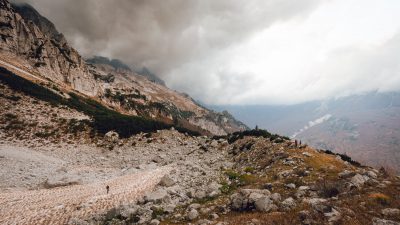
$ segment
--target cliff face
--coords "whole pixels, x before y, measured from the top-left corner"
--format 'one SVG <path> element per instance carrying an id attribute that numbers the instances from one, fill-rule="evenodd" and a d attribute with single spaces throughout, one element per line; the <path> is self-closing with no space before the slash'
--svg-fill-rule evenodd
<path id="1" fill-rule="evenodd" d="M 0 47 L 1 51 L 5 51 L 21 57 L 29 62 L 37 71 L 40 75 L 49 79 L 59 84 L 65 84 L 70 85 L 73 89 L 90 96 L 95 96 L 97 93 L 97 86 L 93 79 L 93 77 L 88 71 L 82 58 L 76 50 L 69 46 L 64 37 L 56 31 L 50 22 L 46 23 L 44 19 L 35 11 L 31 7 L 16 8 L 23 12 L 23 16 L 31 16 L 33 20 L 25 20 L 14 8 L 9 2 L 2 0 L 0 3 L 1 16 L 0 17 L 0 34 L 1 38 Z"/>
<path id="2" fill-rule="evenodd" d="M 222 135 L 232 132 L 246 129 L 246 126 L 227 115 L 213 112 L 198 105 L 189 97 L 169 89 L 161 84 L 150 81 L 129 68 L 114 67 L 100 61 L 93 61 L 88 64 L 75 49 L 70 46 L 62 34 L 58 32 L 53 23 L 42 16 L 29 5 L 11 5 L 7 0 L 0 0 L 0 55 L 3 60 L 14 65 L 16 61 L 22 62 L 30 68 L 30 72 L 68 90 L 73 90 L 91 97 L 110 107 L 127 114 L 146 117 L 172 124 L 176 124 L 205 134 Z"/>

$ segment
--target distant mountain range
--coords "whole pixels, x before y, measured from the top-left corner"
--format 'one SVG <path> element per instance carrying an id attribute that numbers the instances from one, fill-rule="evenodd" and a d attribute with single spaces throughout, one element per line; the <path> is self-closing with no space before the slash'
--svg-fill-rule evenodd
<path id="1" fill-rule="evenodd" d="M 364 94 L 321 101 L 315 101 L 294 105 L 290 105 L 226 106 L 208 106 L 219 111 L 227 109 L 236 117 L 251 127 L 259 126 L 260 128 L 264 128 L 276 133 L 283 134 L 294 139 L 299 139 L 317 148 L 326 149 L 341 153 L 345 153 L 358 160 L 376 166 L 384 166 L 400 171 L 400 92 L 380 93 L 374 92 Z"/>

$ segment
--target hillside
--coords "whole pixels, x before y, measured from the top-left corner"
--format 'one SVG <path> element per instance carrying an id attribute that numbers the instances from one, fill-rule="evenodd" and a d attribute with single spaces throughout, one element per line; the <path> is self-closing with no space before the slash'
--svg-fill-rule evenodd
<path id="1" fill-rule="evenodd" d="M 16 74 L 28 72 L 38 79 L 44 79 L 60 90 L 65 93 L 73 91 L 93 99 L 108 107 L 124 114 L 138 116 L 168 124 L 178 126 L 204 134 L 222 135 L 247 128 L 244 124 L 229 118 L 221 119 L 224 115 L 213 112 L 196 104 L 192 99 L 175 91 L 171 90 L 164 86 L 151 81 L 127 68 L 115 68 L 106 64 L 87 64 L 77 51 L 71 47 L 63 36 L 58 32 L 53 24 L 28 5 L 11 5 L 8 1 L 2 0 L 0 4 L 2 12 L 1 16 L 2 26 L 0 32 L 2 39 L 0 43 L 0 65 L 9 69 L 13 68 Z"/>
<path id="2" fill-rule="evenodd" d="M 217 138 L 197 137 L 171 130 L 162 130 L 152 133 L 142 133 L 120 139 L 118 133 L 110 132 L 103 136 L 95 133 L 87 115 L 66 105 L 62 105 L 27 94 L 2 80 L 0 84 L 0 103 L 4 106 L 0 114 L 0 156 L 1 204 L 0 215 L 0 224 L 160 224 L 291 224 L 397 224 L 400 219 L 399 206 L 400 179 L 384 171 L 362 166 L 345 156 L 316 150 L 305 145 L 297 146 L 288 138 L 274 135 L 262 130 L 253 130 Z M 108 184 L 110 188 L 110 194 L 105 191 Z"/>

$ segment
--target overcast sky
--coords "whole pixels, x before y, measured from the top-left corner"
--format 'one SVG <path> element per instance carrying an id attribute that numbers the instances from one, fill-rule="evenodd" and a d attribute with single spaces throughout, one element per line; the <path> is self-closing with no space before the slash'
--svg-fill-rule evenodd
<path id="1" fill-rule="evenodd" d="M 52 21 L 72 45 L 85 56 L 100 55 L 120 59 L 131 65 L 147 66 L 165 80 L 168 86 L 179 91 L 188 93 L 193 97 L 209 104 L 290 104 L 319 99 L 355 94 L 373 90 L 386 91 L 400 91 L 400 0 L 394 0 L 245 0 L 94 0 L 24 0 L 32 5 L 43 15 Z"/>

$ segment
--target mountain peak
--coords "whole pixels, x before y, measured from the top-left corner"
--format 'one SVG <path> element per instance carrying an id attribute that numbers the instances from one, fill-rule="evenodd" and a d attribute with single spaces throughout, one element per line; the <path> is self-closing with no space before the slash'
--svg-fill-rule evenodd
<path id="1" fill-rule="evenodd" d="M 103 64 L 111 66 L 115 69 L 121 69 L 131 71 L 131 68 L 120 60 L 118 59 L 110 59 L 106 57 L 100 56 L 93 56 L 93 57 L 86 60 L 87 63 L 94 64 Z"/>
<path id="2" fill-rule="evenodd" d="M 65 39 L 62 33 L 58 32 L 58 31 L 53 23 L 43 16 L 34 8 L 30 5 L 26 3 L 13 3 L 12 6 L 17 13 L 21 15 L 22 18 L 26 21 L 30 21 L 34 23 L 41 31 L 44 35 L 45 34 L 51 38 L 60 42 L 65 40 Z"/>

